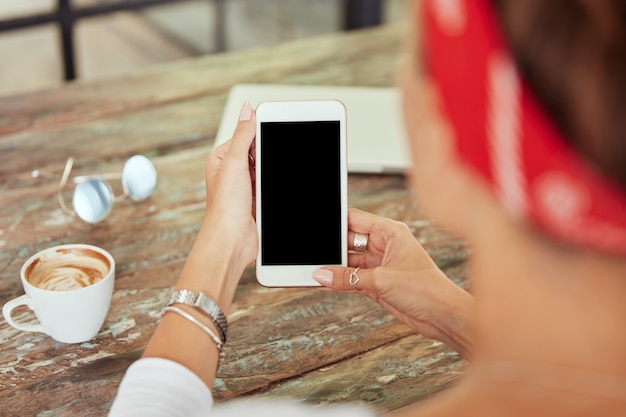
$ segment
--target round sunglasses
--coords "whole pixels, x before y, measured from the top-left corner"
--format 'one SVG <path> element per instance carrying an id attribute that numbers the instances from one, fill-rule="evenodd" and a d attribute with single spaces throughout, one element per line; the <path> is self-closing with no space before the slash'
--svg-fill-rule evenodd
<path id="1" fill-rule="evenodd" d="M 63 172 L 61 176 L 57 193 L 57 199 L 61 208 L 64 212 L 73 216 L 77 216 L 87 223 L 97 223 L 105 219 L 111 211 L 114 203 L 122 200 L 127 197 L 134 201 L 141 201 L 147 199 L 152 193 L 156 187 L 157 177 L 156 169 L 149 159 L 141 155 L 135 155 L 126 161 L 121 173 L 108 173 L 96 175 L 77 176 L 72 178 L 72 182 L 76 184 L 72 200 L 73 211 L 67 206 L 63 194 L 69 179 L 74 163 L 74 159 L 70 157 L 67 161 Z M 121 179 L 123 195 L 115 196 L 111 187 L 105 180 L 109 179 Z M 32 177 L 44 177 L 58 179 L 58 175 L 53 175 L 41 170 L 33 170 Z"/>

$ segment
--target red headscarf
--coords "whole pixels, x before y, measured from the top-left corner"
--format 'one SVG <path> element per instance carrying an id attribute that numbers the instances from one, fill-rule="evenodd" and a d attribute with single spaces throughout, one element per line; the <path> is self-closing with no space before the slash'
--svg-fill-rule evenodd
<path id="1" fill-rule="evenodd" d="M 616 186 L 597 172 L 569 145 L 518 73 L 502 34 L 490 0 L 426 0 L 424 13 L 425 61 L 430 75 L 437 86 L 442 99 L 443 109 L 453 127 L 459 157 L 480 173 L 506 208 L 516 216 L 527 221 L 557 239 L 574 245 L 616 254 L 626 255 L 626 191 Z"/>

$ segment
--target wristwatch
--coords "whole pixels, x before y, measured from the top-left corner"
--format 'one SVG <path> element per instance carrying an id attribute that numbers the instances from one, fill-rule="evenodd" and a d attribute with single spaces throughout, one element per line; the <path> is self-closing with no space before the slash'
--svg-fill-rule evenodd
<path id="1" fill-rule="evenodd" d="M 222 342 L 225 344 L 228 327 L 227 319 L 221 309 L 212 299 L 202 292 L 196 292 L 184 289 L 182 290 L 178 290 L 173 292 L 168 303 L 168 307 L 174 304 L 183 304 L 196 308 L 211 319 L 211 320 L 217 328 L 222 338 Z"/>

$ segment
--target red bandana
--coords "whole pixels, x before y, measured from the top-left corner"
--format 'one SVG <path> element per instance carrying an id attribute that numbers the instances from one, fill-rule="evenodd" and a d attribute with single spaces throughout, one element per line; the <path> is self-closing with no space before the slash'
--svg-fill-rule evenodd
<path id="1" fill-rule="evenodd" d="M 530 222 L 548 234 L 567 243 L 616 254 L 626 254 L 626 192 L 598 174 L 572 149 L 519 75 L 501 34 L 493 8 L 489 0 L 426 0 L 424 13 L 425 59 L 430 75 L 438 87 L 443 103 L 443 111 L 452 122 L 458 155 L 483 176 L 506 208 L 516 216 Z"/>

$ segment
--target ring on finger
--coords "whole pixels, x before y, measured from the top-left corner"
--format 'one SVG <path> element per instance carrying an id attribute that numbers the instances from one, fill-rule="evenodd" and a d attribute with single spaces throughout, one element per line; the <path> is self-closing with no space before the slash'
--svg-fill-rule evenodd
<path id="1" fill-rule="evenodd" d="M 355 289 L 359 290 L 359 288 L 357 286 L 357 285 L 360 280 L 360 278 L 358 274 L 359 267 L 357 267 L 354 271 L 350 273 L 349 280 L 350 285 L 352 285 Z"/>
<path id="2" fill-rule="evenodd" d="M 362 252 L 367 252 L 368 238 L 368 234 L 363 234 L 355 232 L 353 242 L 353 247 L 355 251 Z"/>

